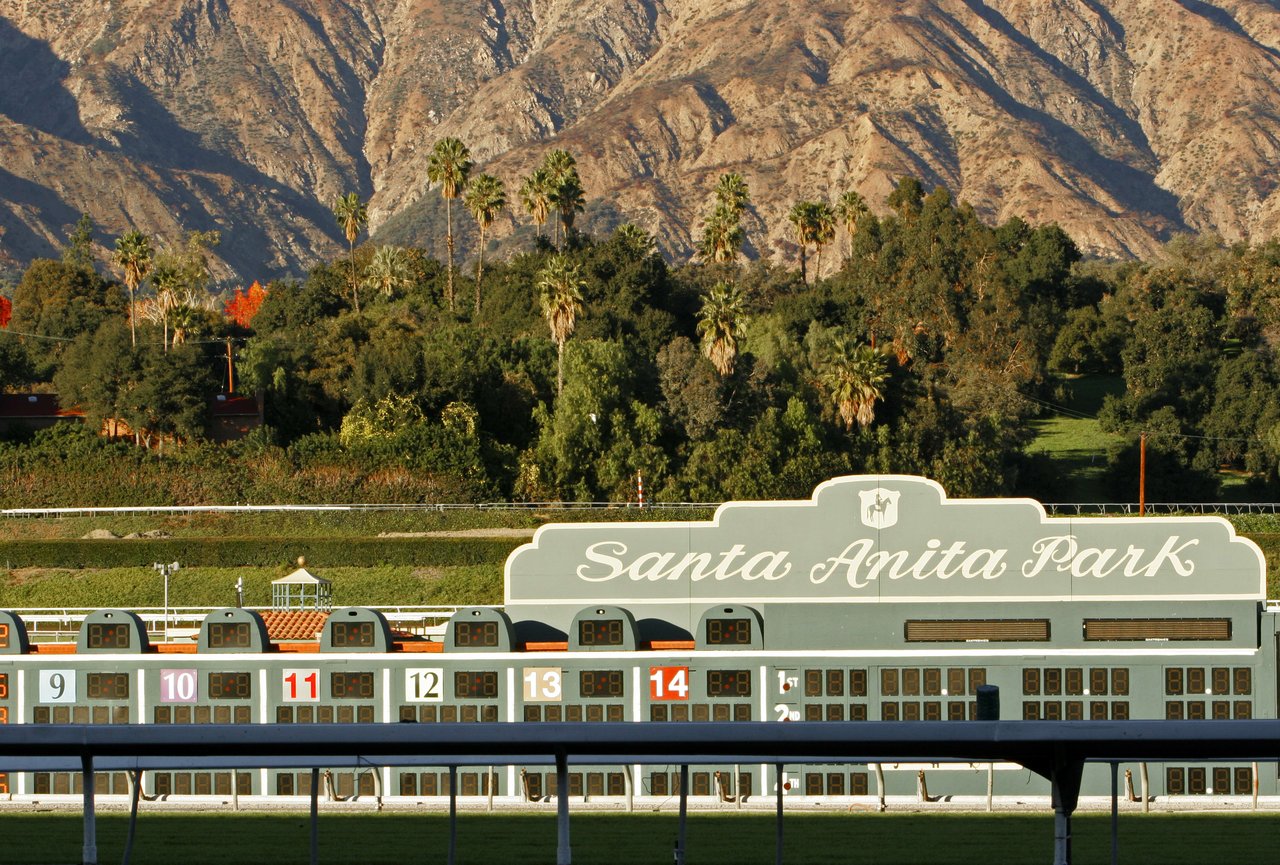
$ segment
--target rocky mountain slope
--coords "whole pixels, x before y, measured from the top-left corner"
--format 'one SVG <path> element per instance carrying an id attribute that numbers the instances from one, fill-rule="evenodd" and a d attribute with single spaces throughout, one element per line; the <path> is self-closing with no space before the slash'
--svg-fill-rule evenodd
<path id="1" fill-rule="evenodd" d="M 575 153 L 597 225 L 630 219 L 655 234 L 673 257 L 689 255 L 717 175 L 738 170 L 750 183 L 753 201 L 746 223 L 752 256 L 790 257 L 788 211 L 792 202 L 858 188 L 878 209 L 896 176 L 911 173 L 972 203 L 986 218 L 1060 222 L 1089 252 L 1144 256 L 1172 232 L 1213 230 L 1229 240 L 1269 238 L 1280 226 L 1280 6 L 1268 0 L 501 0 L 0 0 L 0 257 L 13 264 L 53 252 L 82 210 L 99 222 L 102 243 L 133 226 L 175 241 L 183 229 L 221 229 L 224 273 L 246 280 L 297 272 L 344 247 L 329 209 L 336 196 L 352 190 L 369 200 L 374 237 L 437 247 L 441 209 L 424 170 L 433 141 L 446 134 L 462 137 L 481 165 L 514 188 L 550 145 Z"/>

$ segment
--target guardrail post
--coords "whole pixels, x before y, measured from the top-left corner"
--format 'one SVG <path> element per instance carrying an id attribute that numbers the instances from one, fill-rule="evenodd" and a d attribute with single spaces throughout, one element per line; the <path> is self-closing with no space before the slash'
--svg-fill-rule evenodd
<path id="1" fill-rule="evenodd" d="M 674 861 L 675 865 L 684 865 L 685 858 L 688 784 L 689 780 L 688 764 L 682 764 L 680 774 L 680 787 L 678 833 L 678 838 L 675 850 Z"/>
<path id="2" fill-rule="evenodd" d="M 569 791 L 567 764 L 567 754 L 563 751 L 557 751 L 556 756 L 557 790 L 557 856 L 556 865 L 571 865 L 571 857 L 569 815 L 568 803 Z"/>
<path id="3" fill-rule="evenodd" d="M 311 821 L 310 854 L 310 865 L 318 865 L 319 861 L 318 809 L 320 782 L 320 767 L 313 767 L 311 771 L 311 782 L 310 817 Z"/>
<path id="4" fill-rule="evenodd" d="M 455 865 L 456 861 L 457 833 L 457 766 L 452 764 L 449 768 L 449 819 L 450 829 L 448 855 L 447 861 L 449 865 Z"/>
<path id="5" fill-rule="evenodd" d="M 1064 761 L 1055 764 L 1051 773 L 1052 803 L 1055 811 L 1054 826 L 1054 865 L 1071 865 L 1071 816 L 1077 806 L 1083 771 L 1083 761 L 1078 760 Z"/>
<path id="6" fill-rule="evenodd" d="M 81 757 L 83 779 L 82 783 L 83 795 L 83 838 L 82 861 L 83 865 L 97 865 L 98 861 L 96 838 L 95 799 L 95 780 L 93 759 L 91 755 L 86 754 Z"/>
<path id="7" fill-rule="evenodd" d="M 779 762 L 776 766 L 776 834 L 775 865 L 783 865 L 783 818 L 784 784 L 784 765 Z"/>

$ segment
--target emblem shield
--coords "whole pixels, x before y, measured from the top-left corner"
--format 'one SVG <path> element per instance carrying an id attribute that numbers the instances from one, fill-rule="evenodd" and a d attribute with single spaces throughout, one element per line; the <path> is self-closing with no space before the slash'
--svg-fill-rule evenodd
<path id="1" fill-rule="evenodd" d="M 897 490 L 889 490 L 879 487 L 869 490 L 860 490 L 858 494 L 860 499 L 860 520 L 866 526 L 877 529 L 883 529 L 895 525 L 898 520 L 898 504 L 901 492 Z"/>

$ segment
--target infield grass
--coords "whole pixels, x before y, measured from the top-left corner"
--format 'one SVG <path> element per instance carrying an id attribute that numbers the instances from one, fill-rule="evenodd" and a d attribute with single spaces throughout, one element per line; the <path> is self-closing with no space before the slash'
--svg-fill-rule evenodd
<path id="1" fill-rule="evenodd" d="M 1052 861 L 1053 821 L 1051 814 L 874 814 L 842 811 L 830 814 L 792 813 L 785 818 L 784 861 L 793 865 L 1031 865 Z M 306 814 L 248 814 L 186 815 L 142 813 L 131 861 L 137 865 L 216 862 L 222 865 L 288 865 L 309 862 L 310 823 Z M 1124 814 L 1120 822 L 1121 861 L 1129 863 L 1261 865 L 1275 863 L 1274 814 Z M 322 814 L 320 821 L 320 862 L 373 865 L 447 861 L 448 816 L 435 809 L 418 814 Z M 582 813 L 571 817 L 574 865 L 662 865 L 671 861 L 678 820 L 674 812 L 623 814 Z M 458 862 L 473 865 L 548 865 L 556 860 L 555 815 L 547 814 L 459 815 Z M 774 822 L 770 814 L 690 814 L 686 858 L 689 865 L 772 865 L 775 851 Z M 78 814 L 8 814 L 0 815 L 0 863 L 63 863 L 80 861 L 82 824 Z M 1106 814 L 1086 814 L 1073 820 L 1073 860 L 1080 865 L 1099 865 L 1110 861 L 1110 819 Z M 121 860 L 127 823 L 125 814 L 98 815 L 98 858 L 103 863 Z"/>

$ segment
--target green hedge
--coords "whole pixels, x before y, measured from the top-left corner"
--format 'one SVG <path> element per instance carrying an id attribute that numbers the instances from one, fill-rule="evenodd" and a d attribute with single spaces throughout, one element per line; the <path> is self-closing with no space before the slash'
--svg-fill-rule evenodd
<path id="1" fill-rule="evenodd" d="M 397 565 L 402 566 L 445 566 L 499 564 L 522 542 L 516 539 L 471 538 L 294 538 L 210 539 L 173 538 L 153 539 L 0 541 L 0 566 L 6 569 L 29 568 L 60 568 L 69 569 L 135 567 L 156 562 L 177 562 L 190 567 L 267 567 L 287 565 L 305 556 L 308 566 L 324 567 Z"/>

